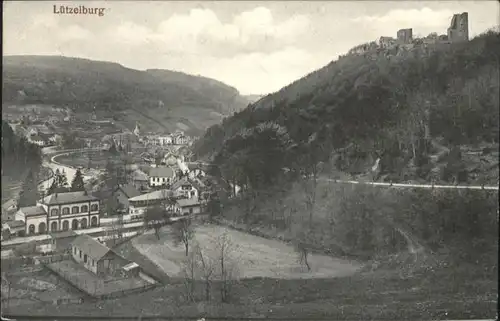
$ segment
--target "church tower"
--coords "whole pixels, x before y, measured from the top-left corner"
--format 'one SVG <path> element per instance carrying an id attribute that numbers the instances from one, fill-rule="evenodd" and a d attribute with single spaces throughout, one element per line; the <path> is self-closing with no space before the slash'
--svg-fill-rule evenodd
<path id="1" fill-rule="evenodd" d="M 136 121 L 136 127 L 135 125 L 134 133 L 136 136 L 140 136 L 140 131 L 138 123 Z"/>

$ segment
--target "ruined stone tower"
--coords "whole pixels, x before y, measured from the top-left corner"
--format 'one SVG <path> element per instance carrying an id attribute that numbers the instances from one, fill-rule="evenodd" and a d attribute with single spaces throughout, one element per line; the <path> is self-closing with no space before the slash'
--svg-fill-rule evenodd
<path id="1" fill-rule="evenodd" d="M 460 14 L 454 14 L 453 18 L 452 18 L 450 26 L 447 30 L 448 40 L 451 42 L 455 42 L 468 41 L 469 39 L 468 12 L 464 12 Z"/>
<path id="2" fill-rule="evenodd" d="M 402 29 L 398 30 L 397 35 L 397 42 L 400 44 L 408 44 L 412 43 L 412 28 L 407 28 L 409 29 Z"/>

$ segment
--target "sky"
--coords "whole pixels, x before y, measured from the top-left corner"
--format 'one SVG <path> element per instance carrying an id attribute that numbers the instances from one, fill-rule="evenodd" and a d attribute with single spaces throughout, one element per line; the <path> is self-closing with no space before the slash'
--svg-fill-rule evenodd
<path id="1" fill-rule="evenodd" d="M 295 1 L 200 1 L 132 1 L 3 1 L 3 55 L 58 55 L 116 62 L 133 69 L 169 69 L 216 79 L 236 88 L 242 94 L 267 94 L 275 91 L 327 64 L 356 45 L 376 40 L 381 36 L 396 36 L 397 29 L 413 28 L 413 35 L 425 36 L 432 32 L 444 35 L 454 13 L 469 12 L 469 31 L 471 38 L 499 24 L 499 3 L 495 1 L 478 1 L 309 1 L 305 2 Z M 60 6 L 95 8 L 105 8 L 103 15 L 63 15 L 54 13 L 54 5 L 58 12 Z"/>

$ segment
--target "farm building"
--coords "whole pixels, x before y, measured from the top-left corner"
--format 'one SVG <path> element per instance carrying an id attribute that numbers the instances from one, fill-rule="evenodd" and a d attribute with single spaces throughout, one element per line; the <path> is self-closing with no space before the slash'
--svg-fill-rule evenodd
<path id="1" fill-rule="evenodd" d="M 78 263 L 83 265 L 88 270 L 97 275 L 111 275 L 121 271 L 123 267 L 129 264 L 130 262 L 110 249 L 106 246 L 88 235 L 82 234 L 75 239 L 71 244 L 72 251 L 71 249 L 73 259 Z"/>

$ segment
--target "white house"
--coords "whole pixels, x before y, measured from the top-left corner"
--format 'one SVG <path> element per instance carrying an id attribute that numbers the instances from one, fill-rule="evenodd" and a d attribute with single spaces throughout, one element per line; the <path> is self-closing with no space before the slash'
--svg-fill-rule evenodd
<path id="1" fill-rule="evenodd" d="M 47 141 L 42 137 L 39 135 L 33 135 L 29 137 L 29 141 L 32 142 L 32 143 L 42 147 L 46 145 L 47 145 Z"/>
<path id="2" fill-rule="evenodd" d="M 175 176 L 175 171 L 170 167 L 163 166 L 161 167 L 157 167 L 151 168 L 149 175 L 149 182 L 150 186 L 164 186 L 172 184 L 174 180 Z"/>
<path id="3" fill-rule="evenodd" d="M 129 206 L 129 213 L 132 219 L 136 219 L 142 217 L 145 213 L 148 208 L 156 206 L 162 204 L 162 203 L 166 205 L 166 210 L 168 206 L 167 201 L 172 195 L 172 192 L 168 189 L 163 189 L 133 197 L 128 200 Z"/>
<path id="4" fill-rule="evenodd" d="M 199 188 L 197 184 L 185 177 L 175 182 L 171 187 L 174 196 L 177 197 L 191 198 L 198 199 L 199 195 Z"/>

